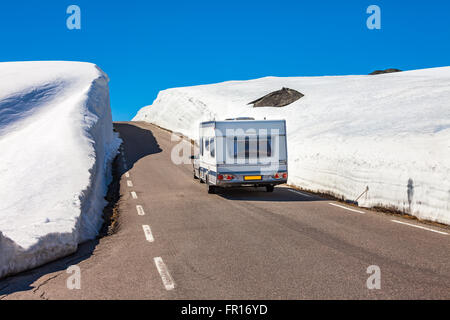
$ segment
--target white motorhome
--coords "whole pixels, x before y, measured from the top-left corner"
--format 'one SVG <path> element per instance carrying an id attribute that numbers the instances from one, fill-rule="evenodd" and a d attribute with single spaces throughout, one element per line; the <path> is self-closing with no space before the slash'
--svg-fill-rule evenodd
<path id="1" fill-rule="evenodd" d="M 193 156 L 194 161 L 193 165 L 194 177 L 207 184 L 209 193 L 214 193 L 218 187 L 241 187 L 246 186 L 265 187 L 268 192 L 273 192 L 275 185 L 286 183 L 288 174 L 287 165 L 287 153 L 286 124 L 285 120 L 254 120 L 250 118 L 238 118 L 221 121 L 214 121 L 202 122 L 199 128 L 198 155 Z"/>

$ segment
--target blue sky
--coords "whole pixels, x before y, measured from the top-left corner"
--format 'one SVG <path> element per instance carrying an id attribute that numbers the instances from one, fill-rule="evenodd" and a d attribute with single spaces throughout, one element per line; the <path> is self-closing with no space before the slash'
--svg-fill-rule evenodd
<path id="1" fill-rule="evenodd" d="M 450 65 L 450 1 L 444 0 L 423 1 L 389 0 L 304 1 L 300 0 L 288 1 L 282 0 L 172 1 L 132 0 L 124 1 L 82 0 L 64 1 L 43 1 L 2 1 L 0 5 L 0 61 L 51 60 L 71 60 L 97 63 L 110 77 L 111 101 L 114 120 L 130 120 L 141 106 L 150 105 L 159 91 L 166 88 L 272 76 L 304 76 L 366 74 L 376 69 L 392 67 L 406 70 Z M 82 30 L 68 30 L 66 26 L 66 7 L 75 3 L 81 8 Z M 373 3 L 381 8 L 382 30 L 368 30 L 366 8 Z"/>

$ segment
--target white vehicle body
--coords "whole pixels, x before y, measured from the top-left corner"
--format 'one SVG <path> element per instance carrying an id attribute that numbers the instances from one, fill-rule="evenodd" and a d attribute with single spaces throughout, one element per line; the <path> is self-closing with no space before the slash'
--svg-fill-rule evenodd
<path id="1" fill-rule="evenodd" d="M 287 182 L 287 153 L 286 124 L 285 120 L 239 120 L 233 120 L 201 122 L 199 130 L 199 138 L 198 142 L 199 152 L 194 161 L 194 176 L 209 185 L 209 192 L 214 192 L 215 187 L 254 186 L 264 186 L 270 193 L 275 185 Z"/>

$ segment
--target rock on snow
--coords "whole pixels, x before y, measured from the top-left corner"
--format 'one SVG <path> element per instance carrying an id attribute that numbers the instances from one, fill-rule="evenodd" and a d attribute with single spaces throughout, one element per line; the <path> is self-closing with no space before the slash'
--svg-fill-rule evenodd
<path id="1" fill-rule="evenodd" d="M 104 199 L 111 176 L 111 163 L 116 154 L 121 141 L 113 131 L 109 97 L 108 76 L 93 64 L 73 62 L 15 62 L 11 63 L 0 63 L 0 255 L 0 277 L 35 267 L 57 258 L 73 253 L 79 243 L 95 237 L 102 223 L 102 211 L 106 203 Z"/>

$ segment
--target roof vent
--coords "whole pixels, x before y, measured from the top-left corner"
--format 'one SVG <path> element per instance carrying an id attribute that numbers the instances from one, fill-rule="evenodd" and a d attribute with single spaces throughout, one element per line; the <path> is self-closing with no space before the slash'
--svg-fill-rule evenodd
<path id="1" fill-rule="evenodd" d="M 236 118 L 228 118 L 225 120 L 229 121 L 242 120 L 255 120 L 254 118 L 250 117 L 240 117 Z"/>

